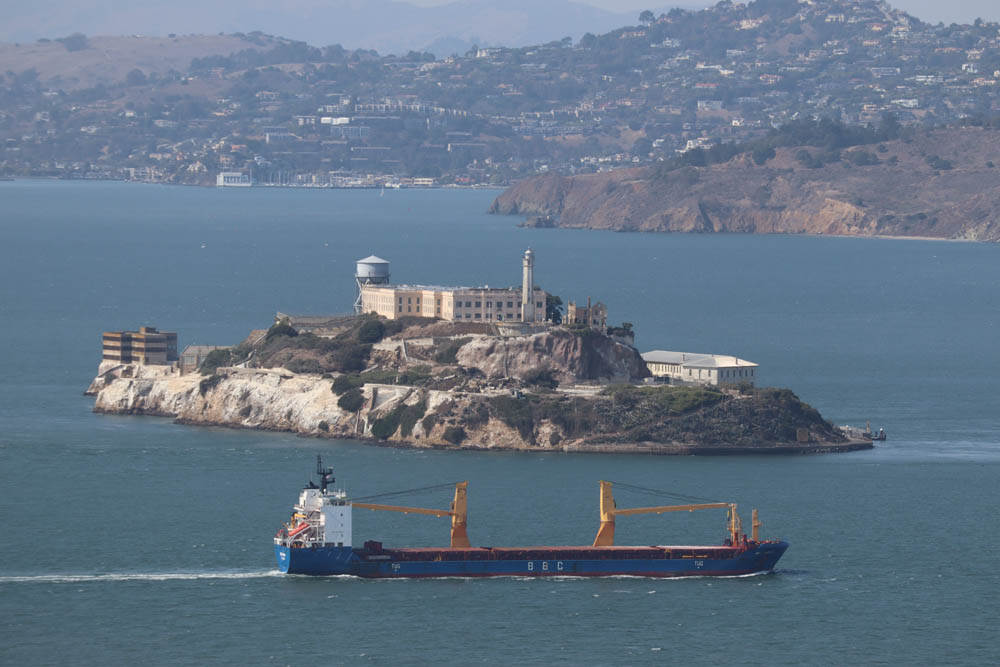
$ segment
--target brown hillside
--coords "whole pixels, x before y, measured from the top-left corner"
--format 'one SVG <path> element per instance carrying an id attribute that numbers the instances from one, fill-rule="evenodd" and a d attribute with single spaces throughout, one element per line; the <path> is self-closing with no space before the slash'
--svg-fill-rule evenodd
<path id="1" fill-rule="evenodd" d="M 744 154 L 726 163 L 702 168 L 688 167 L 659 176 L 652 167 L 568 177 L 552 174 L 532 178 L 502 193 L 493 203 L 490 212 L 531 216 L 528 225 L 602 229 L 625 231 L 787 233 L 917 237 L 987 241 L 1000 241 L 1000 131 L 975 128 L 923 131 L 909 142 L 900 140 L 843 150 L 841 161 L 811 169 L 795 158 L 800 148 L 783 148 L 763 166 L 757 166 Z M 865 151 L 877 157 L 879 164 L 858 167 L 849 160 L 851 151 Z M 945 169 L 933 156 L 951 162 L 952 169 Z"/>
<path id="2" fill-rule="evenodd" d="M 71 52 L 60 42 L 55 41 L 18 44 L 0 43 L 0 72 L 11 71 L 18 73 L 32 69 L 37 70 L 40 80 L 50 86 L 67 90 L 87 88 L 100 84 L 111 84 L 123 81 L 130 70 L 138 68 L 147 75 L 153 73 L 164 74 L 172 69 L 185 73 L 193 59 L 213 55 L 227 55 L 249 48 L 266 49 L 274 46 L 263 37 L 263 46 L 254 44 L 240 37 L 229 35 L 187 35 L 172 38 L 135 36 L 115 37 L 88 37 L 86 48 Z"/>

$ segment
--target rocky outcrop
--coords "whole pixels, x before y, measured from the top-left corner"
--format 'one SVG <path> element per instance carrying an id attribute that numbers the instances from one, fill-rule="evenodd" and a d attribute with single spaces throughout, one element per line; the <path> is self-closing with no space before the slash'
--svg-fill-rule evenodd
<path id="1" fill-rule="evenodd" d="M 748 399 L 709 390 L 625 387 L 613 394 L 568 395 L 553 391 L 517 399 L 508 392 L 475 393 L 431 390 L 422 387 L 367 384 L 358 389 L 361 407 L 355 411 L 341 407 L 342 399 L 332 392 L 333 378 L 271 369 L 221 369 L 216 375 L 186 375 L 131 366 L 108 368 L 91 386 L 96 392 L 95 413 L 171 416 L 182 423 L 286 431 L 308 436 L 372 440 L 390 444 L 427 447 L 561 451 L 629 451 L 659 453 L 730 453 L 738 451 L 830 451 L 867 446 L 863 443 L 849 443 L 838 430 L 788 392 L 778 396 L 760 394 Z M 805 433 L 807 442 L 795 443 Z"/>
<path id="2" fill-rule="evenodd" d="M 840 160 L 815 168 L 806 165 L 799 152 L 818 153 L 818 149 L 780 148 L 774 158 L 759 166 L 746 153 L 726 163 L 705 167 L 691 167 L 665 172 L 657 168 L 638 168 L 567 177 L 552 173 L 528 179 L 499 195 L 491 206 L 491 212 L 527 216 L 527 226 L 609 229 L 618 231 L 774 233 L 917 237 L 1000 242 L 1000 166 L 993 165 L 1000 148 L 1000 132 L 977 127 L 927 131 L 908 141 L 891 141 L 875 146 L 862 146 L 842 151 Z M 854 164 L 851 159 L 852 152 L 865 152 L 863 163 L 873 160 L 878 164 Z"/>
<path id="3" fill-rule="evenodd" d="M 574 330 L 558 328 L 529 336 L 505 337 L 478 336 L 465 344 L 456 352 L 456 360 L 462 367 L 479 369 L 488 379 L 513 377 L 523 381 L 541 370 L 550 370 L 560 383 L 589 381 L 612 382 L 633 382 L 649 376 L 649 372 L 636 349 L 588 329 Z"/>

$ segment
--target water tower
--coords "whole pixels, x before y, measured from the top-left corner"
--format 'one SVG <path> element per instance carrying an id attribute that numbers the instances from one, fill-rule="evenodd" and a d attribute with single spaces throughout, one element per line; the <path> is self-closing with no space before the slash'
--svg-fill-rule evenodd
<path id="1" fill-rule="evenodd" d="M 354 309 L 356 314 L 360 314 L 362 307 L 362 287 L 366 285 L 386 285 L 390 283 L 389 262 L 374 255 L 369 256 L 356 262 L 356 274 L 357 294 Z"/>

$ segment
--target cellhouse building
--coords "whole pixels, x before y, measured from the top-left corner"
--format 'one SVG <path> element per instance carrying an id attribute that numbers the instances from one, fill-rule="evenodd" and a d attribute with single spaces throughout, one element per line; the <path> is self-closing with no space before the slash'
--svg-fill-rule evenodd
<path id="1" fill-rule="evenodd" d="M 522 286 L 505 288 L 414 285 L 406 284 L 394 285 L 389 283 L 389 262 L 374 256 L 357 261 L 358 311 L 364 313 L 374 313 L 389 319 L 408 317 L 435 318 L 450 321 L 540 322 L 545 320 L 547 293 L 534 285 L 534 252 L 529 248 L 522 258 Z"/>

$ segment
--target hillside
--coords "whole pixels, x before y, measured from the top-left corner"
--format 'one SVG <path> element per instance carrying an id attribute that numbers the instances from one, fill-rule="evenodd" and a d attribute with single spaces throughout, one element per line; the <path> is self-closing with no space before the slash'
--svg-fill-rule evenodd
<path id="1" fill-rule="evenodd" d="M 541 3 L 524 0 L 509 0 L 499 3 L 488 0 L 452 0 L 435 5 L 394 0 L 297 0 L 293 3 L 278 4 L 256 0 L 216 0 L 208 4 L 191 0 L 177 0 L 171 3 L 132 3 L 94 2 L 83 13 L 67 0 L 50 0 L 45 3 L 22 3 L 9 6 L 0 29 L 0 41 L 23 42 L 79 31 L 88 34 L 126 34 L 161 35 L 196 31 L 207 34 L 264 31 L 319 46 L 338 43 L 348 48 L 374 49 L 382 53 L 403 54 L 410 50 L 430 50 L 440 57 L 467 51 L 472 45 L 501 44 L 508 46 L 522 46 L 609 30 L 635 18 L 638 12 L 617 13 L 570 0 L 551 0 Z"/>
<path id="2" fill-rule="evenodd" d="M 600 229 L 620 231 L 786 233 L 919 237 L 1000 242 L 1000 167 L 1000 132 L 990 129 L 967 127 L 915 132 L 909 137 L 832 152 L 814 147 L 781 147 L 763 164 L 757 164 L 748 152 L 720 164 L 666 170 L 648 167 L 576 176 L 545 175 L 528 179 L 499 195 L 490 209 L 495 213 L 531 216 L 527 225 Z"/>
<path id="3" fill-rule="evenodd" d="M 129 72 L 137 68 L 146 75 L 162 76 L 171 71 L 186 72 L 194 59 L 215 55 L 225 55 L 246 49 L 270 49 L 282 41 L 263 36 L 252 41 L 236 35 L 183 35 L 170 37 L 118 36 L 90 37 L 80 44 L 81 48 L 67 47 L 62 41 L 48 40 L 24 44 L 0 43 L 0 71 L 21 72 L 34 69 L 39 80 L 51 87 L 72 90 L 124 82 Z"/>
<path id="4" fill-rule="evenodd" d="M 484 0 L 465 0 L 435 9 L 472 29 L 471 17 L 494 26 L 522 23 L 525 30 L 558 26 L 560 38 L 528 46 L 460 49 L 453 58 L 418 51 L 389 55 L 333 44 L 334 30 L 316 46 L 255 32 L 229 37 L 87 38 L 82 35 L 4 49 L 0 78 L 0 176 L 135 180 L 160 183 L 216 184 L 219 172 L 240 172 L 260 186 L 365 187 L 424 185 L 507 185 L 540 173 L 580 174 L 669 163 L 680 153 L 758 141 L 776 128 L 814 118 L 830 118 L 854 129 L 876 124 L 889 114 L 904 127 L 939 127 L 988 118 L 1000 112 L 1000 24 L 978 21 L 971 25 L 931 25 L 876 0 L 757 0 L 747 3 L 721 3 L 699 11 L 644 12 L 637 24 L 572 39 L 572 11 L 521 21 L 527 10 L 524 0 L 482 10 Z M 402 12 L 386 12 L 375 28 L 388 30 L 404 18 Z M 339 28 L 349 25 L 346 14 L 337 14 Z M 267 30 L 282 35 L 276 21 Z"/>

